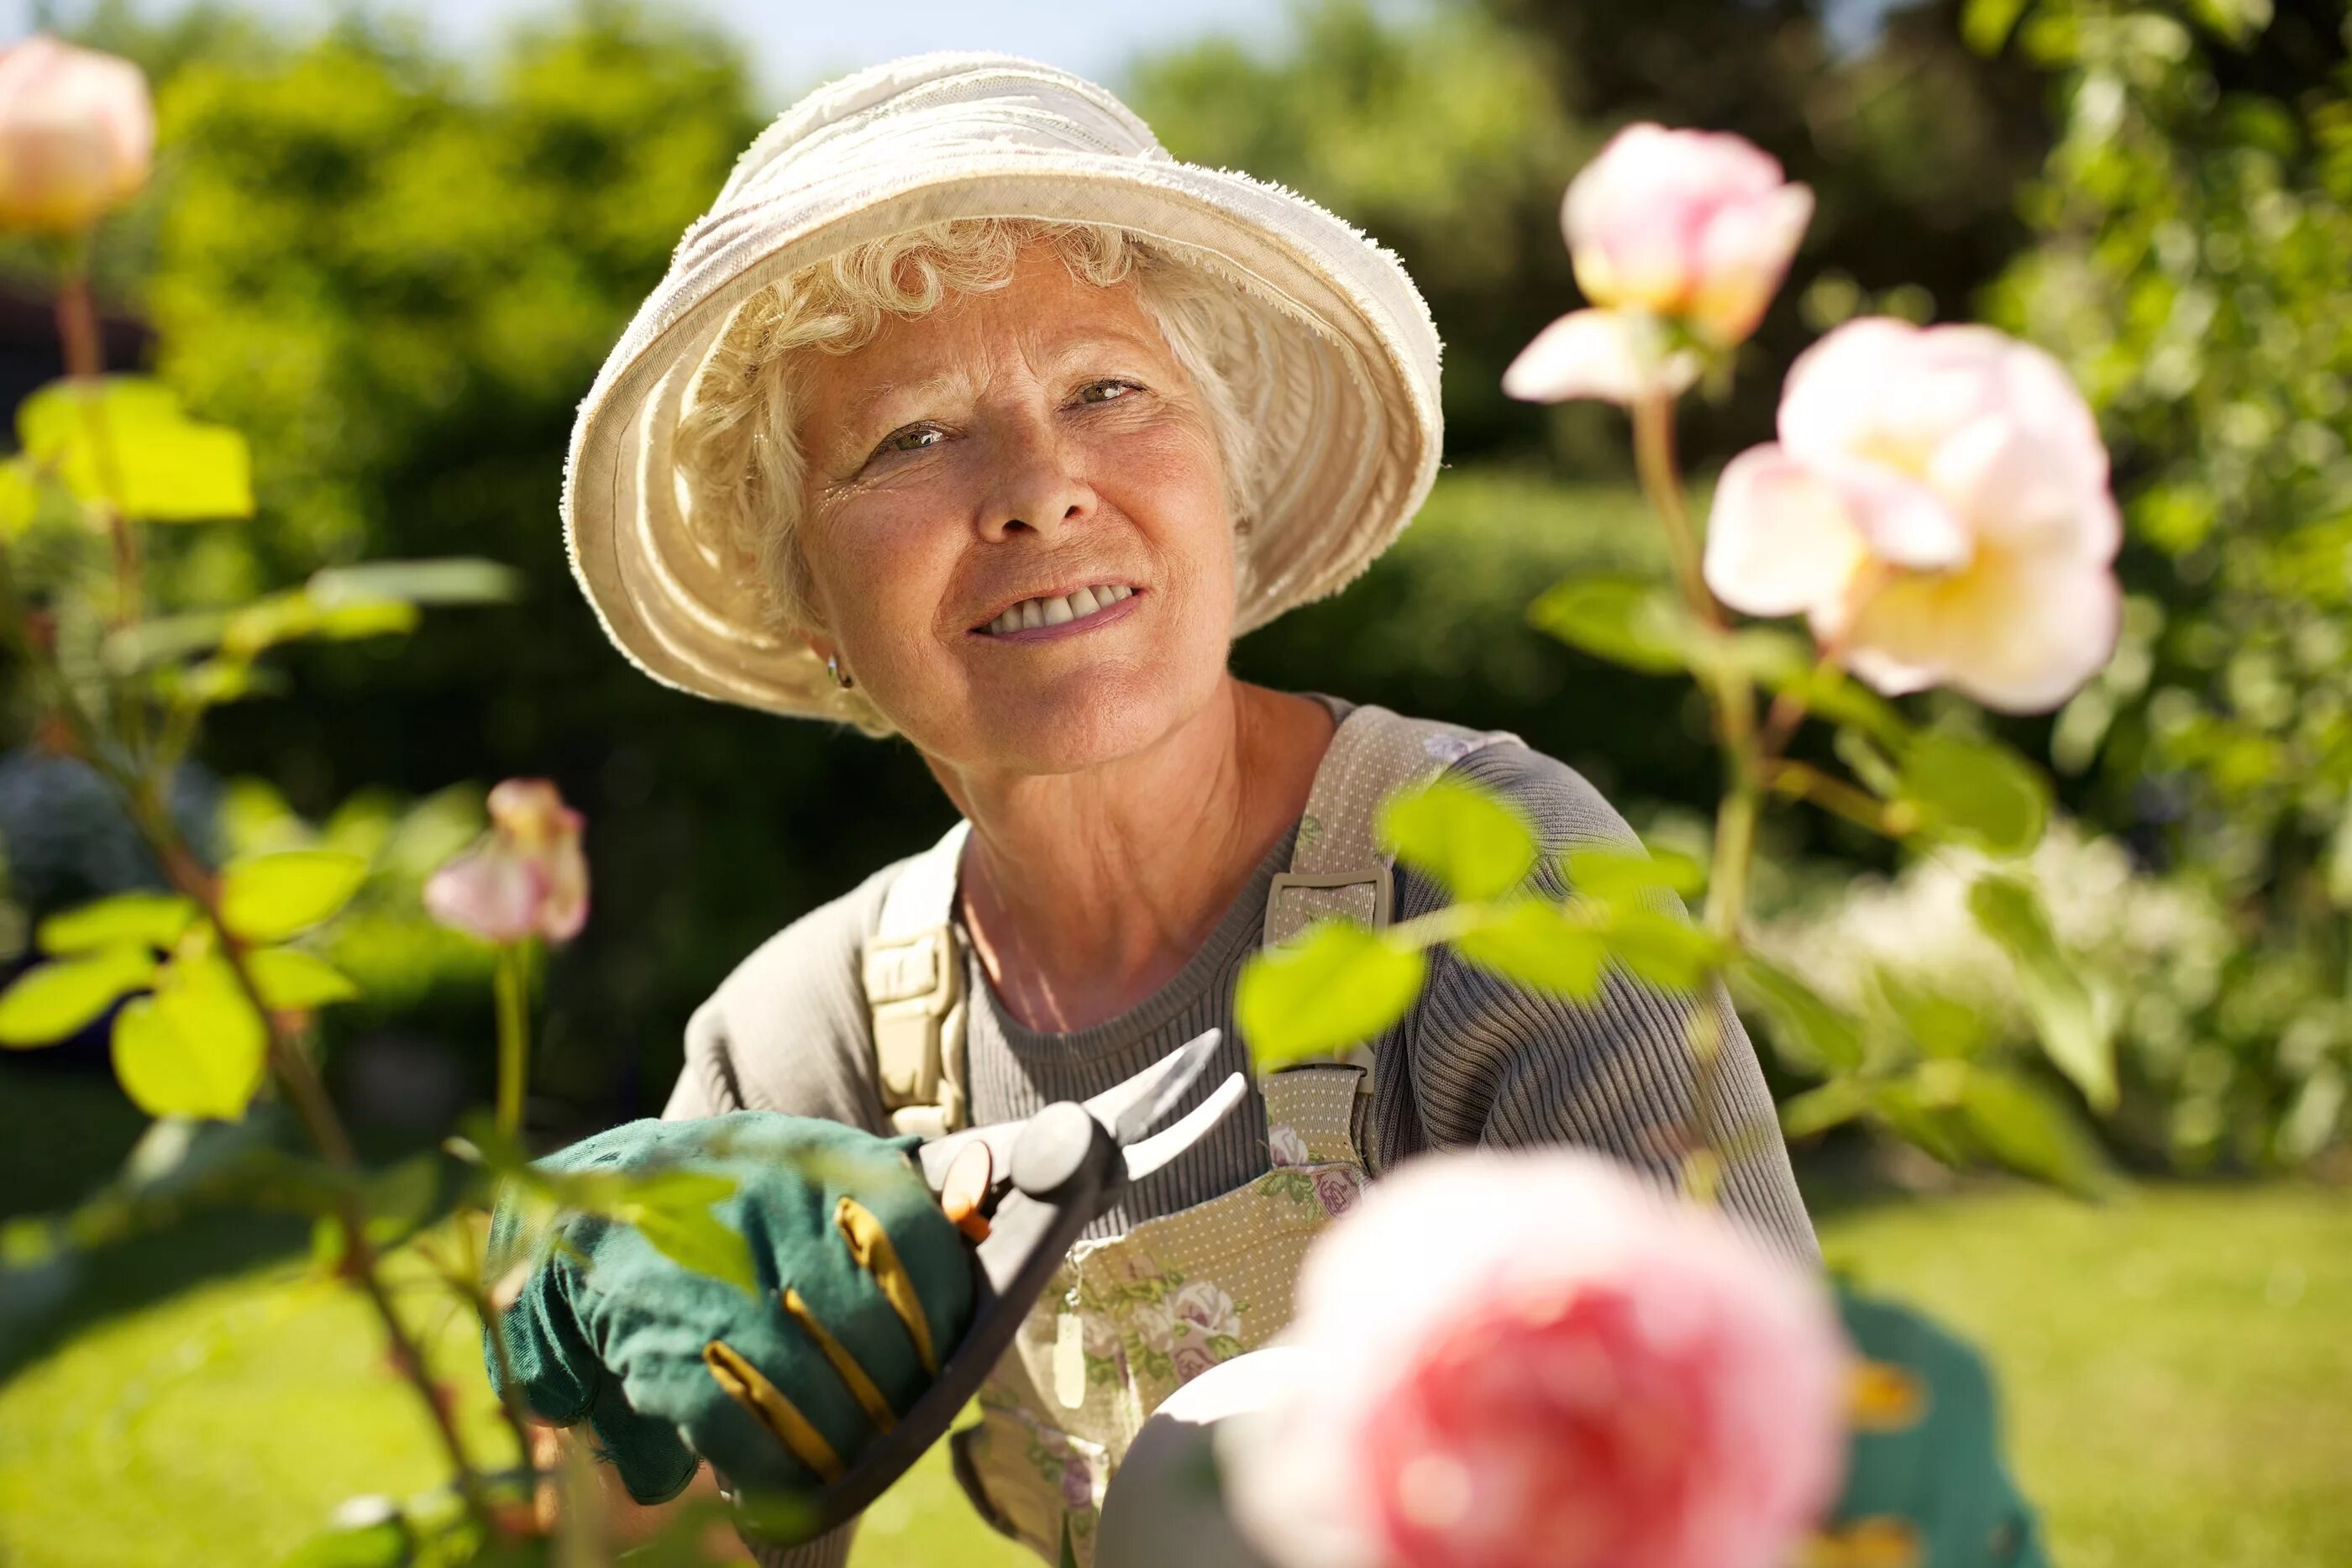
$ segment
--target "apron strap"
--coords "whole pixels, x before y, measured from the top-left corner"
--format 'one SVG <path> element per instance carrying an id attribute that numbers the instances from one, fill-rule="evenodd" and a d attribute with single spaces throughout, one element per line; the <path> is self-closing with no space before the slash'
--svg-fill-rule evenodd
<path id="1" fill-rule="evenodd" d="M 862 967 L 882 1103 L 897 1133 L 933 1138 L 965 1127 L 971 1119 L 965 1059 L 965 962 L 955 931 L 954 908 L 969 823 L 959 821 L 937 845 L 908 861 L 885 893 L 877 929 L 865 946 Z M 1342 915 L 1378 929 L 1391 919 L 1393 858 L 1381 850 L 1376 831 L 1378 810 L 1388 796 L 1428 782 L 1462 758 L 1496 743 L 1519 743 L 1516 736 L 1404 717 L 1375 705 L 1355 706 L 1340 723 L 1313 782 L 1288 870 L 1274 877 L 1262 938 L 1268 947 L 1292 938 L 1318 918 Z M 1360 1097 L 1371 1092 L 1368 1058 L 1357 1064 Z"/>
<path id="2" fill-rule="evenodd" d="M 907 863 L 885 893 L 877 929 L 866 945 L 861 966 L 882 1102 L 898 1134 L 934 1137 L 963 1128 L 970 1119 L 963 1045 L 966 1008 L 964 966 L 953 922 L 961 856 L 970 827 L 960 820 L 939 842 Z"/>

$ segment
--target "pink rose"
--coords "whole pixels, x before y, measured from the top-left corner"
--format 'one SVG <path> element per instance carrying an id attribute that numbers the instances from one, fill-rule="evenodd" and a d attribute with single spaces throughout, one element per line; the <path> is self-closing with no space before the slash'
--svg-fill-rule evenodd
<path id="1" fill-rule="evenodd" d="M 2053 709 L 2107 662 L 2120 627 L 2121 594 L 2112 569 L 2122 534 L 2103 444 L 2085 402 L 2052 357 L 1985 327 L 1918 328 L 1892 319 L 1864 319 L 1837 329 L 1799 358 L 1785 386 L 1778 418 L 1780 443 L 1749 449 L 1727 465 L 1716 489 L 1705 554 L 1706 582 L 1727 605 L 1757 615 L 1804 614 L 1821 644 L 1877 689 L 1895 695 L 1942 683 L 2005 712 Z"/>
<path id="2" fill-rule="evenodd" d="M 1302 1166 L 1309 1163 L 1310 1152 L 1304 1137 L 1294 1126 L 1277 1125 L 1269 1129 L 1269 1152 L 1271 1163 L 1276 1167 Z"/>
<path id="3" fill-rule="evenodd" d="M 1561 215 L 1578 280 L 1594 308 L 1570 313 L 1546 329 L 1507 369 L 1503 386 L 1511 396 L 1545 402 L 1588 396 L 1627 403 L 1645 395 L 1678 393 L 1696 379 L 1698 356 L 1675 345 L 1664 327 L 1671 323 L 1705 346 L 1727 349 L 1750 336 L 1782 281 L 1814 207 L 1809 188 L 1787 182 L 1777 161 L 1736 135 L 1673 130 L 1643 122 L 1621 131 L 1569 186 Z"/>
<path id="4" fill-rule="evenodd" d="M 1219 1364 L 1219 1358 L 1207 1344 L 1189 1343 L 1174 1348 L 1171 1355 L 1176 1379 L 1180 1385 L 1189 1382 Z"/>
<path id="5" fill-rule="evenodd" d="M 1355 1177 L 1345 1169 L 1328 1167 L 1314 1172 L 1313 1182 L 1318 1200 L 1328 1215 L 1335 1218 L 1350 1211 L 1356 1205 L 1360 1196 L 1360 1188 Z"/>
<path id="6" fill-rule="evenodd" d="M 581 844 L 582 815 L 565 805 L 553 784 L 541 779 L 509 779 L 493 788 L 488 800 L 492 830 L 480 843 L 435 872 L 423 892 L 425 907 L 437 922 L 503 946 L 536 935 L 559 943 L 577 936 L 588 913 L 588 872 Z"/>
<path id="7" fill-rule="evenodd" d="M 1812 1272 L 1768 1255 L 1717 1215 L 1675 1203 L 1594 1155 L 1552 1152 L 1431 1155 L 1377 1186 L 1309 1253 L 1291 1336 L 1297 1362 L 1259 1415 L 1232 1423 L 1220 1437 L 1229 1501 L 1244 1530 L 1283 1568 L 1769 1568 L 1789 1560 L 1834 1496 L 1843 1453 L 1845 1352 L 1833 1305 Z"/>
<path id="8" fill-rule="evenodd" d="M 36 35 L 0 51 L 0 227 L 70 235 L 83 229 L 141 189 L 150 173 L 154 139 L 153 111 L 146 80 L 135 64 Z"/>

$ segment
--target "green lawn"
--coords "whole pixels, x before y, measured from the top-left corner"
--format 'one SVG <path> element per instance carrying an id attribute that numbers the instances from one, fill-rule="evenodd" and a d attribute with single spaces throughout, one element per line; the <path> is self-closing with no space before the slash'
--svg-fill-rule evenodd
<path id="1" fill-rule="evenodd" d="M 2340 1568 L 2352 1562 L 2352 1196 L 2322 1188 L 2273 1186 L 2235 1189 L 2158 1188 L 2105 1209 L 2015 1190 L 1849 1210 L 1823 1223 L 1832 1258 L 1953 1322 L 1988 1348 L 2005 1376 L 2019 1471 L 2046 1515 L 2063 1568 Z M 11 1568 L 177 1568 L 269 1563 L 352 1492 L 415 1490 L 434 1479 L 427 1427 L 380 1365 L 363 1311 L 348 1293 L 275 1263 L 99 1321 L 0 1387 L 0 1562 Z M 874 1510 L 855 1561 L 859 1568 L 941 1563 L 982 1568 L 1024 1561 L 971 1520 L 936 1456 Z M 472 1345 L 459 1331 L 442 1336 L 445 1365 L 472 1377 Z"/>

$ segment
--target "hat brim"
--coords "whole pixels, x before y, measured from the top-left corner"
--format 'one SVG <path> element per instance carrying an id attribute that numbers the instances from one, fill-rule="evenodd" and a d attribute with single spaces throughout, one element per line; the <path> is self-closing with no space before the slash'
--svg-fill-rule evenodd
<path id="1" fill-rule="evenodd" d="M 913 171 L 878 187 L 870 178 L 794 190 L 790 219 L 777 221 L 761 201 L 717 213 L 681 246 L 679 262 L 632 322 L 581 407 L 567 465 L 562 510 L 572 570 L 612 640 L 647 674 L 685 691 L 784 715 L 833 715 L 831 679 L 806 646 L 769 624 L 754 572 L 714 528 L 698 527 L 677 476 L 673 441 L 690 383 L 734 310 L 761 288 L 857 246 L 946 219 L 995 217 L 1107 224 L 1130 232 L 1234 285 L 1234 330 L 1216 354 L 1263 450 L 1256 513 L 1243 541 L 1237 633 L 1346 585 L 1391 542 L 1424 500 L 1441 457 L 1437 339 L 1422 300 L 1396 258 L 1310 201 L 1249 177 L 1155 159 L 1060 152 Z"/>

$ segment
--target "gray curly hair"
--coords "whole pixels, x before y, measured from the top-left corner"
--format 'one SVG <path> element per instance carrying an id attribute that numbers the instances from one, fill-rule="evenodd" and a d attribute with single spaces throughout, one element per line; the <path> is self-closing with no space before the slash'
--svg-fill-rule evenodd
<path id="1" fill-rule="evenodd" d="M 677 465 L 689 507 L 741 558 L 756 563 L 763 612 L 772 628 L 785 636 L 827 630 L 814 602 L 799 533 L 806 462 L 795 433 L 799 407 L 792 356 L 805 350 L 845 355 L 873 340 L 887 315 L 912 319 L 935 309 L 954 294 L 994 291 L 1010 284 L 1020 251 L 1043 243 L 1078 278 L 1102 287 L 1128 281 L 1201 399 L 1223 469 L 1225 493 L 1237 535 L 1244 538 L 1256 511 L 1256 439 L 1214 354 L 1221 304 L 1233 288 L 1147 241 L 1115 226 L 1024 219 L 947 220 L 857 246 L 761 289 L 738 308 L 698 371 L 675 437 Z M 892 727 L 856 687 L 833 693 L 834 716 L 874 735 L 888 734 Z"/>

